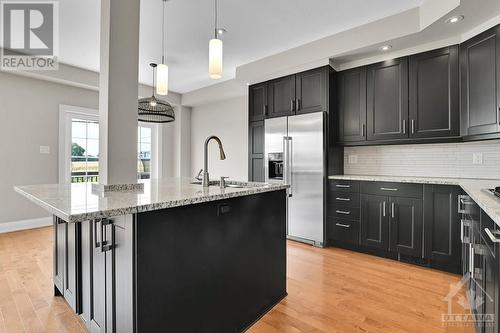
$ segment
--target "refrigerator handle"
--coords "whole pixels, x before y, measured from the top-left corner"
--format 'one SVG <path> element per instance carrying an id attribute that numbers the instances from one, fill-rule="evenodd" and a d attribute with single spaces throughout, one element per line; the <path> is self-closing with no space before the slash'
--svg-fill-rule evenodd
<path id="1" fill-rule="evenodd" d="M 288 161 L 289 165 L 288 170 L 289 174 L 288 176 L 290 188 L 289 195 L 289 197 L 292 197 L 293 193 L 293 184 L 292 171 L 293 167 L 292 160 L 293 150 L 293 146 L 292 137 L 289 136 L 288 139 Z"/>
<path id="2" fill-rule="evenodd" d="M 284 162 L 284 168 L 283 172 L 284 182 L 285 185 L 289 185 L 290 187 L 288 190 L 288 195 L 292 197 L 291 180 L 291 159 L 290 155 L 291 153 L 291 138 L 287 136 L 284 136 L 283 139 Z"/>

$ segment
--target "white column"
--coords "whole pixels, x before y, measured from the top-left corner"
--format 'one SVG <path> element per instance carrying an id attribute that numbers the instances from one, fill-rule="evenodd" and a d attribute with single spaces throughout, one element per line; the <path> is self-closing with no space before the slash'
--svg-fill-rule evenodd
<path id="1" fill-rule="evenodd" d="M 139 49 L 139 30 L 140 0 L 101 0 L 100 63 L 99 94 L 99 150 L 99 176 L 101 184 L 124 184 L 135 183 L 137 179 L 137 139 L 138 75 Z"/>

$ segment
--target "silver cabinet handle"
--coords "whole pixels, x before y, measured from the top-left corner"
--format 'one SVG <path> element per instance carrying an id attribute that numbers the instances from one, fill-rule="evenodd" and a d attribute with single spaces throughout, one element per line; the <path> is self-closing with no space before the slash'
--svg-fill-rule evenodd
<path id="1" fill-rule="evenodd" d="M 473 203 L 470 200 L 469 202 L 470 197 L 466 195 L 459 195 L 458 198 L 458 213 L 462 214 L 466 214 L 467 212 L 467 211 L 464 207 L 465 205 L 469 205 Z"/>
<path id="2" fill-rule="evenodd" d="M 395 204 L 393 201 L 391 204 L 391 213 L 393 220 L 395 217 Z"/>
<path id="3" fill-rule="evenodd" d="M 351 201 L 351 199 L 350 198 L 346 198 L 336 197 L 335 199 L 339 201 Z"/>
<path id="4" fill-rule="evenodd" d="M 349 188 L 352 186 L 348 185 L 336 184 L 335 186 L 339 188 Z"/>
<path id="5" fill-rule="evenodd" d="M 411 119 L 411 134 L 414 134 L 415 132 L 415 120 L 413 119 Z"/>
<path id="6" fill-rule="evenodd" d="M 395 188 L 391 188 L 381 187 L 380 190 L 385 191 L 397 191 L 400 189 Z"/>
<path id="7" fill-rule="evenodd" d="M 366 125 L 363 123 L 362 125 L 361 136 L 364 137 L 365 135 L 366 129 Z"/>
<path id="8" fill-rule="evenodd" d="M 290 107 L 291 111 L 295 111 L 295 100 L 291 100 L 290 105 Z"/>
<path id="9" fill-rule="evenodd" d="M 335 225 L 339 227 L 346 228 L 350 228 L 350 225 L 348 225 L 340 223 L 336 223 Z"/>
<path id="10" fill-rule="evenodd" d="M 498 231 L 493 231 L 493 232 L 488 228 L 483 229 L 493 243 L 500 243 L 500 239 L 496 237 L 497 235 L 500 236 L 500 232 Z"/>
<path id="11" fill-rule="evenodd" d="M 384 200 L 383 205 L 383 217 L 387 216 L 386 215 L 386 203 Z"/>
<path id="12" fill-rule="evenodd" d="M 340 214 L 349 215 L 352 213 L 350 211 L 346 211 L 336 210 L 336 213 Z"/>
<path id="13" fill-rule="evenodd" d="M 402 131 L 403 129 L 403 134 L 406 134 L 406 121 L 407 120 L 403 119 L 403 126 Z"/>
<path id="14" fill-rule="evenodd" d="M 301 109 L 301 100 L 299 99 L 296 100 L 296 105 L 297 111 Z"/>

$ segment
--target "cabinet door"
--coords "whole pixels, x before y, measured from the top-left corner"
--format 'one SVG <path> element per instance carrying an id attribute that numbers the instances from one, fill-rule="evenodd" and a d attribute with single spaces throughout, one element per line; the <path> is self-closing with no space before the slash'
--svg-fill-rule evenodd
<path id="1" fill-rule="evenodd" d="M 424 185 L 424 228 L 425 232 L 424 241 L 424 257 L 430 260 L 433 267 L 455 273 L 459 274 L 462 272 L 461 263 L 461 247 L 460 230 L 461 226 L 457 203 L 459 194 L 461 193 L 460 188 L 454 186 L 438 185 Z M 470 250 L 468 245 L 465 250 L 466 256 Z"/>
<path id="2" fill-rule="evenodd" d="M 367 73 L 367 92 L 368 140 L 386 140 L 403 139 L 408 138 L 408 58 L 400 58 L 369 66 Z"/>
<path id="3" fill-rule="evenodd" d="M 411 56 L 409 62 L 409 89 L 410 137 L 418 138 L 460 136 L 459 84 L 459 67 L 458 46 L 451 46 Z"/>
<path id="4" fill-rule="evenodd" d="M 423 209 L 422 200 L 418 199 L 392 197 L 390 200 L 390 250 L 400 253 L 416 257 L 422 257 L 422 245 Z"/>
<path id="5" fill-rule="evenodd" d="M 64 278 L 65 274 L 66 252 L 66 230 L 67 224 L 62 220 L 54 216 L 53 220 L 54 240 L 53 268 L 53 279 L 56 290 L 55 291 L 56 294 L 63 295 L 64 291 Z"/>
<path id="6" fill-rule="evenodd" d="M 328 110 L 328 79 L 329 71 L 327 67 L 320 68 L 296 74 L 296 114 L 316 112 L 324 112 Z"/>
<path id="7" fill-rule="evenodd" d="M 84 221 L 80 223 L 81 225 L 81 293 L 81 317 L 85 323 L 87 328 L 90 329 L 90 316 L 91 292 L 90 288 L 91 282 L 91 259 L 93 251 L 93 240 L 92 233 L 93 221 Z"/>
<path id="8" fill-rule="evenodd" d="M 485 247 L 483 264 L 484 302 L 483 308 L 484 318 L 484 333 L 498 333 L 499 331 L 498 303 L 499 273 L 498 259 L 495 252 L 494 254 L 489 248 Z"/>
<path id="9" fill-rule="evenodd" d="M 260 84 L 254 85 L 249 88 L 249 121 L 257 121 L 262 120 L 265 118 L 267 111 L 268 92 L 268 88 L 267 83 Z"/>
<path id="10" fill-rule="evenodd" d="M 289 76 L 273 80 L 268 83 L 269 87 L 268 94 L 268 117 L 273 117 L 286 116 L 295 114 L 296 109 L 295 96 L 295 75 Z"/>
<path id="11" fill-rule="evenodd" d="M 65 223 L 66 228 L 65 257 L 64 297 L 70 306 L 76 313 L 80 313 L 80 305 L 79 288 L 80 262 L 79 258 L 80 254 L 80 223 Z"/>
<path id="12" fill-rule="evenodd" d="M 91 244 L 92 254 L 91 262 L 90 297 L 90 331 L 93 333 L 102 333 L 106 332 L 106 260 L 105 252 L 101 252 L 102 233 L 102 220 L 94 220 L 92 223 L 92 240 Z"/>
<path id="13" fill-rule="evenodd" d="M 474 135 L 500 132 L 499 120 L 500 100 L 500 26 L 497 26 L 461 44 L 461 57 L 462 107 L 462 130 L 464 135 Z"/>
<path id="14" fill-rule="evenodd" d="M 368 246 L 384 250 L 388 250 L 389 246 L 389 242 L 388 235 L 389 231 L 388 208 L 388 197 L 375 195 L 361 194 L 361 241 L 362 245 Z"/>
<path id="15" fill-rule="evenodd" d="M 264 124 L 263 120 L 258 122 L 251 122 L 249 125 L 249 181 L 263 182 L 265 178 L 264 175 L 264 141 L 265 137 L 264 128 Z"/>
<path id="16" fill-rule="evenodd" d="M 338 96 L 339 118 L 339 142 L 349 142 L 366 141 L 366 67 L 362 67 L 339 73 L 338 80 Z"/>

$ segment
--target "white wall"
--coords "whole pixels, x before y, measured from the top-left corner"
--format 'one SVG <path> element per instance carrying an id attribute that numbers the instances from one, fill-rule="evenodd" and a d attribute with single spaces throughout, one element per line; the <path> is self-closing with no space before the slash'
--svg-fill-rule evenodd
<path id="1" fill-rule="evenodd" d="M 14 192 L 13 186 L 18 185 L 58 183 L 58 132 L 59 104 L 63 104 L 98 109 L 98 93 L 90 90 L 68 86 L 0 72 L 0 218 L 0 222 L 7 222 L 49 216 L 48 213 Z M 50 154 L 44 156 L 38 152 L 41 145 L 50 146 Z"/>
<path id="2" fill-rule="evenodd" d="M 209 148 L 209 170 L 211 179 L 217 179 L 221 176 L 227 176 L 234 180 L 248 180 L 248 111 L 247 96 L 243 96 L 235 98 L 200 106 L 193 107 L 191 114 L 191 175 L 195 175 L 199 170 L 203 168 L 203 147 L 205 139 L 211 135 L 217 135 L 221 139 L 226 153 L 227 159 L 223 161 L 219 160 L 218 148 L 216 142 L 211 142 Z"/>
<path id="3" fill-rule="evenodd" d="M 344 151 L 344 174 L 384 175 L 397 176 L 425 176 L 436 177 L 500 179 L 500 140 L 460 143 L 406 145 L 362 147 L 346 147 Z M 474 153 L 481 153 L 483 159 L 482 164 L 473 164 L 473 157 Z M 357 164 L 349 163 L 349 155 L 357 155 Z"/>

